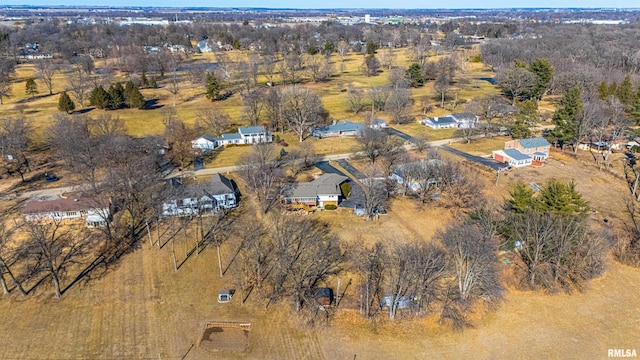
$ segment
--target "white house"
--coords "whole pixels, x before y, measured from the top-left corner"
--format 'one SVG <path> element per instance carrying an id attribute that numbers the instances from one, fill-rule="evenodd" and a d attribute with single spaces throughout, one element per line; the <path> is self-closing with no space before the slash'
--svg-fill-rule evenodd
<path id="1" fill-rule="evenodd" d="M 419 121 L 420 124 L 430 127 L 434 129 L 453 128 L 471 128 L 476 127 L 479 120 L 479 117 L 471 113 L 460 113 L 454 114 L 447 115 L 443 117 L 439 117 L 427 118 Z"/>
<path id="2" fill-rule="evenodd" d="M 162 216 L 187 216 L 196 215 L 202 213 L 210 213 L 217 212 L 223 209 L 228 209 L 236 207 L 238 203 L 238 190 L 231 180 L 219 174 L 214 174 L 210 181 L 204 184 L 186 185 L 177 185 L 168 200 L 163 203 L 162 208 Z"/>
<path id="3" fill-rule="evenodd" d="M 429 172 L 433 173 L 433 178 L 428 179 L 427 184 L 429 187 L 438 183 L 436 177 L 437 171 L 435 171 L 437 167 L 443 165 L 443 161 L 436 159 L 431 159 L 427 160 L 422 160 L 415 162 L 395 165 L 389 178 L 399 184 L 414 191 L 419 191 L 422 186 L 419 181 L 416 180 L 415 175 L 424 172 L 425 169 L 429 168 L 434 169 Z"/>
<path id="4" fill-rule="evenodd" d="M 327 205 L 338 206 L 342 199 L 349 195 L 342 192 L 341 184 L 349 179 L 344 176 L 331 173 L 327 173 L 310 182 L 306 183 L 294 183 L 284 184 L 281 190 L 281 197 L 284 204 L 294 207 L 298 205 L 303 205 L 323 208 Z"/>
<path id="5" fill-rule="evenodd" d="M 382 119 L 378 118 L 376 118 L 370 123 L 372 124 L 368 125 L 370 128 L 375 129 L 377 130 L 386 128 L 387 126 L 387 122 Z"/>
<path id="6" fill-rule="evenodd" d="M 238 129 L 238 133 L 234 133 L 222 134 L 222 136 L 218 138 L 214 137 L 211 135 L 205 134 L 192 141 L 192 147 L 204 150 L 210 150 L 219 146 L 232 145 L 241 145 L 261 143 L 269 143 L 273 141 L 273 134 L 263 126 L 252 126 L 250 127 L 241 127 Z"/>
<path id="7" fill-rule="evenodd" d="M 92 227 L 105 226 L 110 217 L 110 203 L 108 199 L 103 197 L 87 197 L 80 193 L 66 195 L 64 198 L 45 201 L 33 201 L 26 204 L 23 212 L 25 216 L 25 220 L 30 222 L 51 220 L 56 221 L 75 221 L 84 220 L 87 227 Z"/>
<path id="8" fill-rule="evenodd" d="M 217 147 L 217 141 L 215 137 L 211 135 L 207 134 L 203 134 L 203 135 L 196 139 L 191 142 L 192 144 L 192 148 L 195 148 L 205 150 L 211 150 Z"/>
<path id="9" fill-rule="evenodd" d="M 205 38 L 197 43 L 197 48 L 200 53 L 205 53 L 212 52 L 213 50 L 211 46 L 209 44 L 208 38 Z"/>
<path id="10" fill-rule="evenodd" d="M 549 152 L 551 144 L 545 139 L 541 137 L 536 138 L 518 139 L 505 142 L 505 146 L 503 150 L 493 151 L 492 155 L 495 160 L 509 164 L 515 167 L 520 167 L 532 165 L 537 166 L 542 166 L 543 162 L 549 157 Z"/>

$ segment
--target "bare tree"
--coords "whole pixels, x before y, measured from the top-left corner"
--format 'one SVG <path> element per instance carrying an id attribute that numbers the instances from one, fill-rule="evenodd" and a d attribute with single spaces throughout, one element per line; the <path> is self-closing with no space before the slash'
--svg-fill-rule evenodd
<path id="1" fill-rule="evenodd" d="M 364 208 L 366 216 L 369 218 L 375 218 L 378 213 L 382 211 L 388 199 L 388 193 L 385 181 L 385 175 L 379 166 L 373 166 L 368 168 L 365 174 L 365 178 L 359 180 L 364 194 L 364 204 L 362 204 Z"/>
<path id="2" fill-rule="evenodd" d="M 309 75 L 314 82 L 323 82 L 328 80 L 331 75 L 332 71 L 332 67 L 330 62 L 330 58 L 328 58 L 319 54 L 314 55 L 307 55 L 304 60 L 305 66 Z"/>
<path id="3" fill-rule="evenodd" d="M 355 114 L 357 114 L 365 108 L 364 100 L 364 95 L 365 97 L 364 91 L 357 89 L 351 84 L 349 84 L 347 91 L 346 99 L 349 110 Z"/>
<path id="4" fill-rule="evenodd" d="M 80 108 L 84 108 L 84 104 L 86 99 L 89 94 L 89 91 L 91 87 L 91 73 L 86 71 L 87 68 L 85 64 L 81 63 L 74 63 L 70 64 L 67 70 L 70 74 L 67 78 L 69 85 L 68 91 L 73 95 L 80 106 Z"/>
<path id="5" fill-rule="evenodd" d="M 262 110 L 264 106 L 264 97 L 265 95 L 263 91 L 259 89 L 253 89 L 255 90 L 248 91 L 245 96 L 242 97 L 243 103 L 243 116 L 248 120 L 251 125 L 257 125 L 259 121 Z"/>
<path id="6" fill-rule="evenodd" d="M 297 84 L 300 80 L 301 72 L 303 63 L 302 56 L 295 52 L 290 52 L 284 56 L 283 60 L 279 63 L 278 63 L 281 76 L 284 82 L 291 84 Z"/>
<path id="7" fill-rule="evenodd" d="M 376 110 L 376 111 L 380 111 L 384 109 L 391 92 L 389 88 L 385 86 L 381 86 L 379 87 L 374 87 L 370 89 L 367 93 L 372 102 L 372 108 Z"/>
<path id="8" fill-rule="evenodd" d="M 59 221 L 51 221 L 47 222 L 28 222 L 23 225 L 25 231 L 27 235 L 28 251 L 34 259 L 51 277 L 55 290 L 55 296 L 59 298 L 62 294 L 61 282 L 65 278 L 68 268 L 72 265 L 78 263 L 87 252 L 90 242 L 90 236 L 87 232 L 81 231 L 72 232 L 70 228 L 62 227 Z"/>
<path id="9" fill-rule="evenodd" d="M 376 159 L 384 154 L 388 144 L 387 144 L 389 137 L 387 132 L 372 128 L 368 127 L 363 127 L 357 136 L 356 139 L 361 146 L 361 151 L 370 159 L 372 163 L 375 163 Z"/>
<path id="10" fill-rule="evenodd" d="M 279 200 L 280 184 L 284 176 L 283 167 L 280 157 L 273 144 L 255 144 L 247 155 L 240 159 L 241 175 L 245 181 L 249 189 L 255 194 L 257 199 L 261 206 L 263 213 L 267 213 L 271 207 Z"/>
<path id="11" fill-rule="evenodd" d="M 340 58 L 340 70 L 341 72 L 345 72 L 345 66 L 344 64 L 345 58 L 350 48 L 348 43 L 346 41 L 342 40 L 338 42 L 336 49 Z"/>
<path id="12" fill-rule="evenodd" d="M 411 115 L 412 107 L 411 93 L 410 89 L 397 86 L 392 89 L 389 97 L 386 102 L 384 107 L 387 112 L 391 114 L 392 120 L 395 124 L 404 124 L 413 121 L 413 116 Z"/>
<path id="13" fill-rule="evenodd" d="M 370 248 L 360 247 L 356 247 L 351 254 L 351 261 L 360 279 L 358 290 L 360 295 L 360 311 L 366 317 L 370 317 L 374 316 L 379 308 L 380 299 L 384 296 L 383 291 L 383 286 L 386 264 L 386 255 L 384 243 L 378 241 Z M 363 242 L 355 242 L 358 244 L 363 244 Z"/>
<path id="14" fill-rule="evenodd" d="M 497 77 L 498 82 L 503 89 L 506 95 L 512 99 L 512 104 L 514 107 L 517 100 L 528 96 L 534 88 L 536 84 L 536 75 L 524 68 L 515 67 L 511 67 L 500 72 Z"/>
<path id="15" fill-rule="evenodd" d="M 49 91 L 49 95 L 53 95 L 53 78 L 58 71 L 59 71 L 59 67 L 57 63 L 50 59 L 39 59 L 34 61 L 37 72 L 38 71 L 41 80 L 45 85 Z"/>
<path id="16" fill-rule="evenodd" d="M 197 111 L 196 116 L 198 123 L 198 127 L 204 128 L 206 132 L 207 131 L 211 131 L 214 135 L 219 136 L 226 131 L 229 126 L 230 126 L 231 120 L 228 114 L 225 113 L 218 109 L 201 109 Z"/>
<path id="17" fill-rule="evenodd" d="M 2 152 L 0 161 L 9 175 L 17 172 L 20 175 L 23 182 L 25 181 L 24 175 L 31 170 L 29 156 L 29 152 L 32 145 L 32 139 L 33 129 L 24 117 L 13 118 L 9 117 L 0 118 L 0 149 Z"/>
<path id="18" fill-rule="evenodd" d="M 13 210 L 7 209 L 0 217 L 0 282 L 2 286 L 4 295 L 9 294 L 10 290 L 5 279 L 5 274 L 7 274 L 13 283 L 16 289 L 25 297 L 27 294 L 23 287 L 21 282 L 16 275 L 11 269 L 14 264 L 24 255 L 24 251 L 20 251 L 20 248 L 16 247 L 12 242 L 15 238 L 16 228 L 12 226 L 8 214 Z"/>
<path id="19" fill-rule="evenodd" d="M 15 74 L 15 62 L 8 58 L 6 59 L 0 59 L 0 104 L 3 104 L 3 99 L 11 96 L 11 90 L 13 82 L 13 78 Z"/>
<path id="20" fill-rule="evenodd" d="M 309 132 L 312 127 L 322 124 L 326 119 L 327 113 L 322 104 L 320 97 L 308 88 L 296 86 L 291 86 L 281 90 L 281 113 L 287 124 L 294 133 L 298 135 L 300 143 L 304 140 L 305 133 Z"/>

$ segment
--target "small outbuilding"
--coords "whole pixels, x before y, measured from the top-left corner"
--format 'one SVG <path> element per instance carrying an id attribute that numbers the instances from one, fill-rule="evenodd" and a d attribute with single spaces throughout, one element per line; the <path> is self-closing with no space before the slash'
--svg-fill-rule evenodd
<path id="1" fill-rule="evenodd" d="M 221 289 L 223 290 L 219 290 L 218 297 L 218 302 L 221 303 L 226 303 L 230 301 L 231 301 L 233 294 L 234 291 L 226 289 Z"/>
<path id="2" fill-rule="evenodd" d="M 315 299 L 318 304 L 324 306 L 329 306 L 333 303 L 334 299 L 334 295 L 332 289 L 330 288 L 318 288 L 315 292 Z"/>

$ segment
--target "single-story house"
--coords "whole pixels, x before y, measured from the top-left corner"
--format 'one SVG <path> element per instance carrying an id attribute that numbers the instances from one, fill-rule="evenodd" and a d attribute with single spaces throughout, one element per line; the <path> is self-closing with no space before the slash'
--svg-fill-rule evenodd
<path id="1" fill-rule="evenodd" d="M 379 118 L 375 118 L 371 123 L 372 124 L 368 125 L 370 128 L 375 129 L 377 130 L 386 128 L 387 126 L 387 122 L 384 120 Z"/>
<path id="2" fill-rule="evenodd" d="M 335 122 L 335 120 L 333 124 L 318 128 L 311 128 L 311 136 L 318 138 L 338 137 L 353 136 L 357 136 L 365 125 L 348 121 Z"/>
<path id="3" fill-rule="evenodd" d="M 420 124 L 430 127 L 434 129 L 453 128 L 471 128 L 476 127 L 479 120 L 479 117 L 472 113 L 459 113 L 447 115 L 443 117 L 439 117 L 427 118 L 419 121 Z"/>
<path id="4" fill-rule="evenodd" d="M 431 165 L 435 166 L 444 164 L 441 160 L 436 159 L 431 159 L 427 160 L 422 160 L 415 162 L 410 163 L 400 164 L 393 166 L 391 174 L 389 178 L 393 180 L 400 185 L 404 185 L 414 191 L 420 190 L 421 184 L 412 177 L 411 171 L 424 163 L 427 166 Z M 437 184 L 438 180 L 434 177 L 434 178 L 428 180 L 429 185 Z"/>
<path id="5" fill-rule="evenodd" d="M 343 194 L 340 185 L 349 179 L 345 176 L 331 173 L 327 173 L 310 182 L 306 183 L 291 183 L 283 185 L 281 191 L 282 202 L 286 205 L 293 207 L 300 205 L 323 208 L 328 205 L 338 206 L 339 204 L 348 194 Z"/>
<path id="6" fill-rule="evenodd" d="M 192 141 L 192 147 L 204 150 L 210 150 L 219 146 L 232 145 L 240 145 L 262 143 L 269 143 L 273 141 L 273 134 L 263 126 L 251 126 L 249 127 L 241 127 L 238 129 L 238 133 L 234 133 L 222 134 L 221 137 L 217 138 L 207 134 L 203 135 Z"/>
<path id="7" fill-rule="evenodd" d="M 202 213 L 210 213 L 219 211 L 223 209 L 228 209 L 236 207 L 238 203 L 239 193 L 234 183 L 229 179 L 219 174 L 214 174 L 209 182 L 203 184 L 183 185 L 179 183 L 173 185 L 172 192 L 168 200 L 163 203 L 162 208 L 162 216 L 187 216 L 196 215 Z"/>
<path id="8" fill-rule="evenodd" d="M 541 137 L 536 138 L 518 139 L 505 142 L 505 146 L 503 150 L 493 151 L 493 158 L 498 161 L 510 164 L 515 167 L 519 167 L 531 165 L 541 166 L 544 161 L 548 158 L 551 144 L 545 139 Z"/>
<path id="9" fill-rule="evenodd" d="M 45 221 L 49 220 L 58 221 L 73 221 L 84 220 L 87 227 L 94 227 L 105 226 L 110 219 L 110 202 L 108 198 L 97 196 L 86 196 L 81 193 L 63 195 L 59 199 L 43 201 L 34 201 L 26 203 L 23 211 L 26 221 Z"/>
<path id="10" fill-rule="evenodd" d="M 203 134 L 203 135 L 196 139 L 191 141 L 192 145 L 192 148 L 195 148 L 205 150 L 211 150 L 217 147 L 218 146 L 217 141 L 217 139 L 212 135 L 207 134 Z"/>

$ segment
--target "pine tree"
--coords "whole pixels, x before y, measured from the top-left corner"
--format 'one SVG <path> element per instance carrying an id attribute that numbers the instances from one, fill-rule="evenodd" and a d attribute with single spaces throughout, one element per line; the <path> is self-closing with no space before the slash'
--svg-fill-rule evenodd
<path id="1" fill-rule="evenodd" d="M 420 65 L 416 63 L 412 63 L 406 71 L 405 75 L 409 80 L 411 84 L 412 87 L 418 87 L 423 86 L 424 82 L 424 81 L 420 67 Z"/>
<path id="2" fill-rule="evenodd" d="M 142 89 L 143 88 L 145 88 L 149 87 L 149 84 L 148 79 L 145 73 L 146 72 L 142 72 L 140 80 Z"/>
<path id="3" fill-rule="evenodd" d="M 548 59 L 538 58 L 532 62 L 529 68 L 530 71 L 535 74 L 536 78 L 536 83 L 533 91 L 532 92 L 532 96 L 539 100 L 547 91 L 554 73 L 554 69 L 552 65 Z"/>
<path id="4" fill-rule="evenodd" d="M 126 83 L 124 94 L 125 92 L 125 102 L 129 108 L 141 108 L 144 106 L 145 102 L 144 98 L 138 88 L 131 80 Z"/>
<path id="5" fill-rule="evenodd" d="M 26 94 L 32 96 L 32 98 L 38 93 L 37 84 L 35 80 L 33 78 L 29 78 L 26 82 Z"/>
<path id="6" fill-rule="evenodd" d="M 370 39 L 371 40 L 367 40 L 366 45 L 366 54 L 372 56 L 373 56 L 378 48 L 374 41 Z"/>
<path id="7" fill-rule="evenodd" d="M 95 107 L 99 109 L 105 109 L 109 106 L 110 100 L 109 94 L 106 92 L 102 86 L 97 86 L 99 87 L 94 88 L 91 94 L 90 99 L 90 105 Z"/>
<path id="8" fill-rule="evenodd" d="M 530 210 L 532 210 L 535 202 L 534 191 L 531 187 L 527 185 L 523 182 L 517 182 L 509 192 L 511 198 L 505 200 L 512 210 L 518 213 L 524 213 Z"/>
<path id="9" fill-rule="evenodd" d="M 633 102 L 630 107 L 630 111 L 629 111 L 631 118 L 637 123 L 635 124 L 640 124 L 640 85 L 639 85 L 636 90 Z"/>
<path id="10" fill-rule="evenodd" d="M 116 83 L 115 85 L 111 85 L 108 92 L 109 98 L 109 103 L 108 107 L 112 109 L 118 109 L 123 108 L 125 104 L 124 89 L 120 83 Z"/>
<path id="11" fill-rule="evenodd" d="M 58 103 L 58 109 L 65 112 L 70 113 L 74 111 L 75 109 L 75 104 L 66 92 L 63 91 L 60 96 Z"/>
<path id="12" fill-rule="evenodd" d="M 546 213 L 549 212 L 561 215 L 586 215 L 589 207 L 589 204 L 575 188 L 576 185 L 572 179 L 568 184 L 555 179 L 551 179 L 542 189 L 536 200 L 535 206 L 536 210 Z"/>
<path id="13" fill-rule="evenodd" d="M 207 99 L 213 100 L 217 100 L 220 96 L 221 86 L 215 74 L 210 72 L 207 76 L 205 88 L 205 95 Z"/>
<path id="14" fill-rule="evenodd" d="M 618 99 L 628 109 L 629 109 L 634 99 L 634 95 L 633 93 L 631 79 L 628 74 L 623 81 L 618 87 L 615 94 Z"/>
<path id="15" fill-rule="evenodd" d="M 575 86 L 564 94 L 557 109 L 554 113 L 552 120 L 556 127 L 552 132 L 552 137 L 563 145 L 578 137 L 578 117 L 582 110 L 582 106 L 581 91 L 579 87 Z"/>

